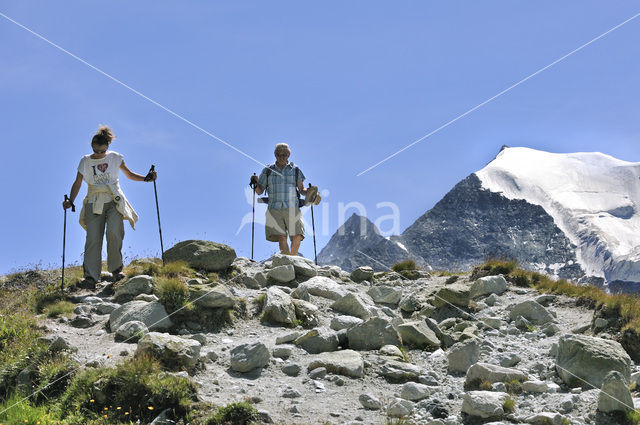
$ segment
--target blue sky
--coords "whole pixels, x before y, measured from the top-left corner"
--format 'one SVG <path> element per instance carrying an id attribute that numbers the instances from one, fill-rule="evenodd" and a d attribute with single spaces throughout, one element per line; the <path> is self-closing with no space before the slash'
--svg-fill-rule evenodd
<path id="1" fill-rule="evenodd" d="M 273 162 L 273 144 L 286 141 L 292 148 L 291 160 L 300 166 L 310 182 L 325 190 L 325 208 L 315 207 L 318 252 L 340 225 L 339 203 L 360 202 L 372 220 L 391 212 L 375 205 L 390 201 L 398 205 L 400 232 L 431 207 L 460 180 L 490 162 L 503 144 L 560 152 L 600 151 L 628 161 L 640 161 L 640 96 L 639 17 L 399 155 L 358 177 L 358 173 L 543 67 L 640 12 L 636 1 L 486 1 L 426 2 L 332 1 L 317 3 L 290 1 L 263 2 L 173 1 L 102 2 L 82 0 L 62 2 L 37 1 L 23 2 L 0 1 L 0 12 L 264 163 Z M 110 125 L 118 137 L 111 148 L 123 154 L 130 168 L 143 174 L 155 163 L 165 248 L 181 240 L 199 238 L 233 245 L 238 255 L 251 256 L 251 225 L 239 228 L 252 209 L 245 191 L 249 176 L 261 166 L 0 16 L 0 123 L 4 160 L 0 172 L 3 186 L 1 274 L 40 263 L 44 267 L 59 266 L 62 251 L 63 195 L 69 192 L 80 157 L 89 152 L 89 140 L 100 123 Z M 127 228 L 124 246 L 127 257 L 160 255 L 153 186 L 120 178 L 123 189 L 141 217 L 135 232 Z M 80 263 L 85 235 L 75 214 L 68 213 L 67 262 Z M 255 258 L 264 259 L 276 250 L 275 244 L 265 242 L 263 225 L 256 224 Z M 311 232 L 300 249 L 308 257 L 314 256 Z"/>

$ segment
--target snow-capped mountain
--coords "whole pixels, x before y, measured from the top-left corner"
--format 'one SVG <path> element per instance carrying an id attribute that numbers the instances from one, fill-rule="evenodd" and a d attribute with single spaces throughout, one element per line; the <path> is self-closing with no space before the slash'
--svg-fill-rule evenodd
<path id="1" fill-rule="evenodd" d="M 437 269 L 465 270 L 491 256 L 515 258 L 526 268 L 542 271 L 554 276 L 574 279 L 589 277 L 588 281 L 621 282 L 640 282 L 640 163 L 625 162 L 601 153 L 556 154 L 525 148 L 503 148 L 498 156 L 484 168 L 461 181 L 432 208 L 419 218 L 400 235 L 389 238 L 396 245 L 381 244 L 378 238 L 368 240 L 357 235 L 359 251 L 385 251 L 386 264 L 408 258 L 416 258 Z M 355 243 L 347 237 L 328 243 L 319 257 L 326 263 L 362 265 L 362 257 L 345 262 L 354 253 L 348 248 Z"/>
<path id="2" fill-rule="evenodd" d="M 587 275 L 603 277 L 607 281 L 627 281 L 640 282 L 640 163 L 626 162 L 601 153 L 582 153 L 556 154 L 525 148 L 507 148 L 502 150 L 494 160 L 483 169 L 476 173 L 484 188 L 510 199 L 522 199 L 532 204 L 541 206 L 573 244 L 577 245 L 576 258 Z"/>

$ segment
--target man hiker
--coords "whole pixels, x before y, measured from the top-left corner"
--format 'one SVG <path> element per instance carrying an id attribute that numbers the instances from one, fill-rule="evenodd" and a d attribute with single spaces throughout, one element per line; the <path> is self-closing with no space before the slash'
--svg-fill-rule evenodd
<path id="1" fill-rule="evenodd" d="M 95 289 L 96 283 L 100 281 L 102 264 L 101 255 L 106 226 L 107 252 L 107 268 L 112 274 L 114 282 L 123 278 L 122 246 L 124 234 L 124 219 L 128 220 L 133 229 L 139 217 L 127 200 L 119 185 L 119 173 L 120 169 L 130 179 L 136 181 L 154 181 L 158 175 L 153 170 L 146 176 L 134 173 L 126 166 L 122 154 L 107 150 L 115 136 L 108 126 L 100 126 L 90 143 L 93 153 L 83 156 L 80 161 L 76 178 L 71 188 L 70 199 L 63 201 L 63 209 L 71 207 L 81 187 L 83 180 L 87 182 L 88 189 L 79 218 L 80 225 L 87 231 L 83 262 L 84 280 L 80 283 L 81 287 Z"/>
<path id="2" fill-rule="evenodd" d="M 275 146 L 274 154 L 276 159 L 275 163 L 263 169 L 259 177 L 255 175 L 251 176 L 250 185 L 259 196 L 266 190 L 268 194 L 268 207 L 266 213 L 265 234 L 268 241 L 279 243 L 279 247 L 282 254 L 297 255 L 301 242 L 304 238 L 305 232 L 300 209 L 300 194 L 306 195 L 307 191 L 303 185 L 305 177 L 301 170 L 291 162 L 287 161 L 290 155 L 290 149 L 287 143 L 280 143 Z M 291 241 L 291 249 L 289 249 L 287 238 L 287 232 Z"/>

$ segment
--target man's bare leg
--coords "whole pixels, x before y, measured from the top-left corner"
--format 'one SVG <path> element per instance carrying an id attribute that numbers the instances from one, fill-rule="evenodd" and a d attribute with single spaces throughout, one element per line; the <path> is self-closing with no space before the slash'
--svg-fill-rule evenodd
<path id="1" fill-rule="evenodd" d="M 298 251 L 301 243 L 302 237 L 302 235 L 293 235 L 291 239 L 291 255 L 298 255 Z"/>
<path id="2" fill-rule="evenodd" d="M 278 241 L 281 254 L 284 254 L 289 255 L 290 251 L 289 252 L 289 247 L 287 241 L 287 236 L 285 235 L 280 235 L 282 236 L 278 236 Z"/>

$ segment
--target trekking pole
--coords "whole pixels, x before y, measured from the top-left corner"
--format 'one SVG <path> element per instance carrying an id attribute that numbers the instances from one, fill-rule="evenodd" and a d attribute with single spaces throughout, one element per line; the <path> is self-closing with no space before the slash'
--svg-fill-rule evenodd
<path id="1" fill-rule="evenodd" d="M 312 223 L 313 234 L 314 250 L 314 255 L 316 267 L 318 265 L 317 260 L 316 244 L 315 225 L 314 221 L 313 204 L 311 205 Z"/>
<path id="2" fill-rule="evenodd" d="M 250 187 L 252 187 L 253 191 L 252 215 L 252 233 L 251 254 L 251 260 L 253 260 L 254 256 L 254 234 L 255 214 L 255 195 L 256 197 L 255 188 L 255 183 L 250 183 Z M 253 176 L 256 176 L 256 173 L 254 173 Z"/>
<path id="3" fill-rule="evenodd" d="M 155 198 L 157 213 L 159 232 L 161 248 L 161 254 L 163 265 L 165 267 L 165 259 L 163 246 L 162 233 L 160 219 L 158 200 L 156 181 L 153 180 Z M 145 181 L 149 181 L 152 180 L 151 174 L 155 169 L 155 165 L 152 165 L 150 170 L 146 177 L 145 176 Z"/>
<path id="4" fill-rule="evenodd" d="M 61 288 L 61 292 L 65 291 L 64 290 L 64 283 L 65 261 L 66 239 L 66 224 L 67 210 L 68 209 L 64 208 L 64 214 L 63 237 L 63 242 L 62 265 L 62 269 Z M 75 212 L 75 206 L 72 202 L 71 204 L 72 212 Z M 64 197 L 65 201 L 69 201 L 68 195 L 65 194 Z"/>

